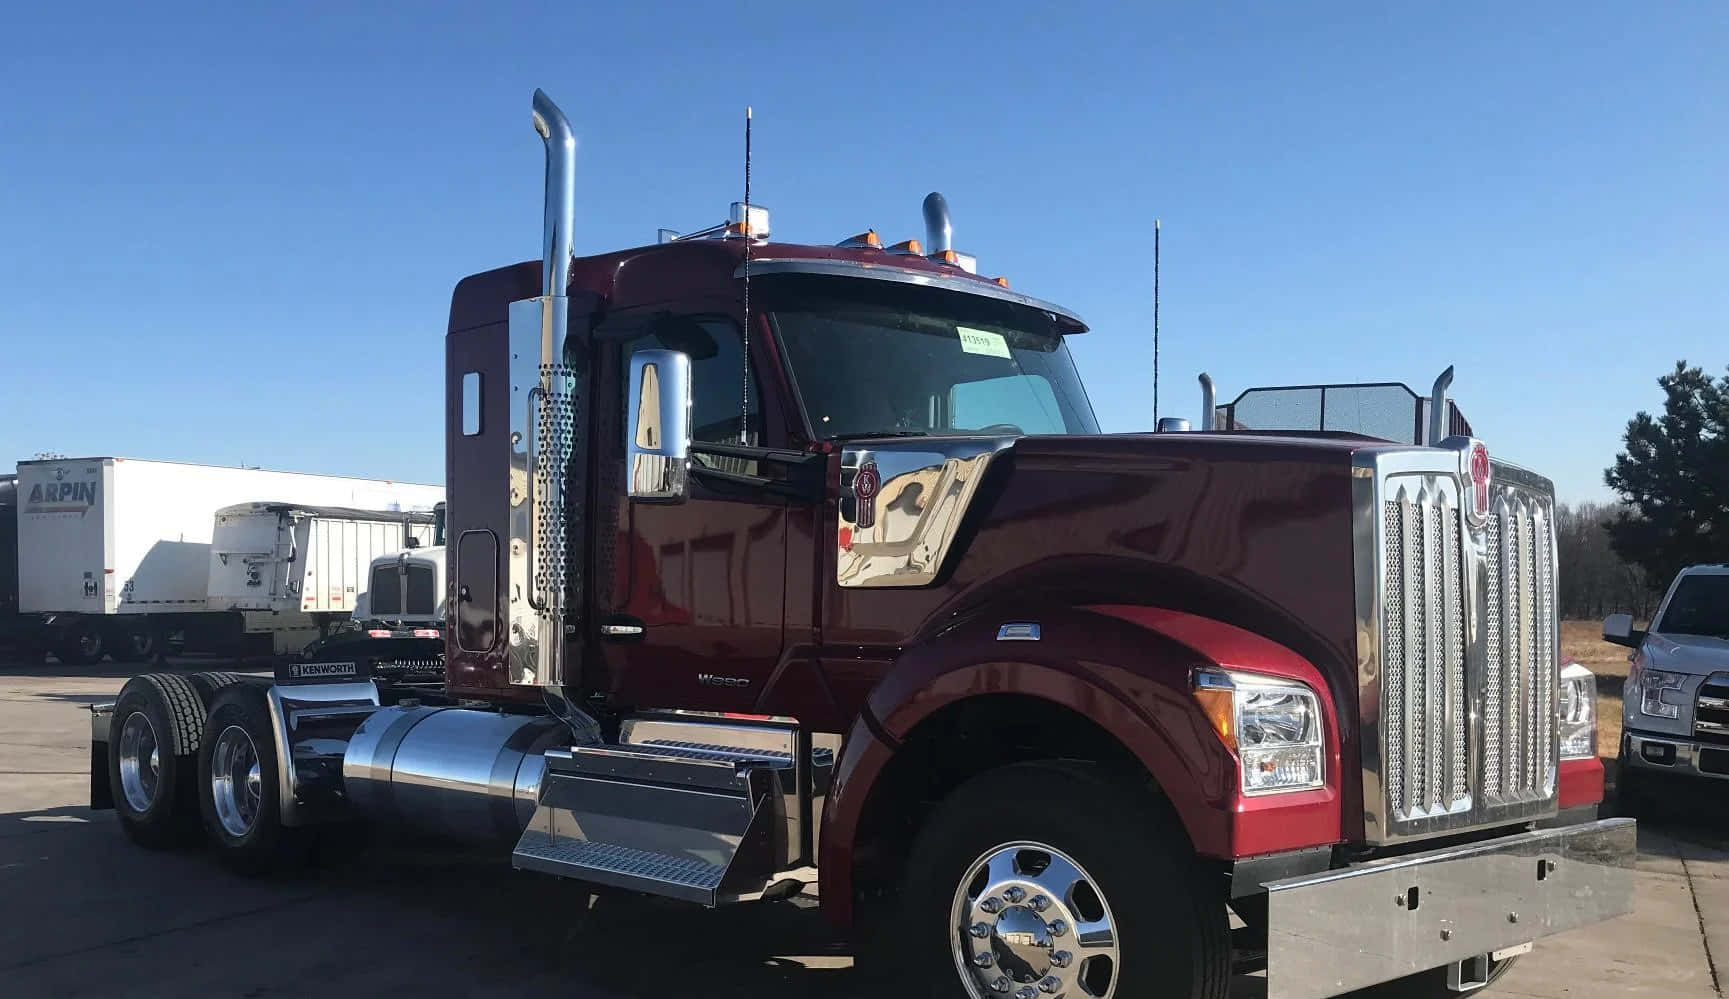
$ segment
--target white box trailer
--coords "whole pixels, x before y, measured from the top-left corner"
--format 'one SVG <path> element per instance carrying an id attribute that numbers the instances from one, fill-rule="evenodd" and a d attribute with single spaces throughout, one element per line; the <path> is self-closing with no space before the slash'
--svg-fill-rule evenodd
<path id="1" fill-rule="evenodd" d="M 377 510 L 430 512 L 443 498 L 443 487 L 370 479 L 110 457 L 91 457 L 18 462 L 19 612 L 45 615 L 52 645 L 67 662 L 94 662 L 110 651 L 123 658 L 150 658 L 160 653 L 169 639 L 179 640 L 188 650 L 249 651 L 242 612 L 209 610 L 211 543 L 216 511 L 230 505 L 259 500 Z"/>
<path id="2" fill-rule="evenodd" d="M 252 502 L 222 508 L 216 512 L 208 569 L 208 611 L 234 611 L 261 618 L 258 623 L 271 634 L 276 654 L 299 649 L 317 635 L 327 634 L 332 623 L 350 618 L 367 584 L 366 576 L 375 559 L 394 557 L 396 553 L 433 545 L 435 538 L 434 514 L 420 511 L 387 511 L 273 502 Z"/>

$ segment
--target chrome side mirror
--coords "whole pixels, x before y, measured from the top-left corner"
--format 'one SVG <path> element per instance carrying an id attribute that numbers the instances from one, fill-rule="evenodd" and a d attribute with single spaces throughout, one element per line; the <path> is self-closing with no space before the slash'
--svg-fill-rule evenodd
<path id="1" fill-rule="evenodd" d="M 686 498 L 690 437 L 691 361 L 686 353 L 663 349 L 644 349 L 631 354 L 629 374 L 626 453 L 629 499 L 678 503 Z"/>

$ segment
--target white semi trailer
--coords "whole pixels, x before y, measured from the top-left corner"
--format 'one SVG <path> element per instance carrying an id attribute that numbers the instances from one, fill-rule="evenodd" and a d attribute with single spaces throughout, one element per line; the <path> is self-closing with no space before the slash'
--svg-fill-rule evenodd
<path id="1" fill-rule="evenodd" d="M 241 611 L 211 609 L 209 588 L 213 530 L 218 509 L 257 500 L 393 511 L 429 511 L 444 498 L 443 487 L 382 480 L 110 457 L 86 457 L 18 462 L 17 499 L 19 613 L 39 617 L 42 641 L 67 663 L 89 664 L 110 653 L 125 661 L 154 659 L 173 643 L 191 651 L 243 652 L 256 647 Z"/>
<path id="2" fill-rule="evenodd" d="M 242 613 L 248 635 L 269 637 L 272 655 L 299 651 L 314 638 L 327 635 L 334 623 L 350 620 L 367 586 L 367 577 L 375 560 L 391 561 L 403 552 L 430 546 L 435 542 L 435 516 L 431 512 L 374 510 L 273 502 L 251 502 L 226 507 L 216 512 L 208 571 L 208 611 Z"/>

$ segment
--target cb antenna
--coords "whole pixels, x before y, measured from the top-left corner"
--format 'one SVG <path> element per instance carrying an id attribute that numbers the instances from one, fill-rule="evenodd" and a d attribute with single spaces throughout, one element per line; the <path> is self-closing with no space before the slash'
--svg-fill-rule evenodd
<path id="1" fill-rule="evenodd" d="M 1154 426 L 1158 425 L 1159 411 L 1160 331 L 1160 220 L 1155 218 L 1155 243 L 1153 309 L 1153 392 Z"/>
<path id="2" fill-rule="evenodd" d="M 751 321 L 749 295 L 751 254 L 753 235 L 751 228 L 751 147 L 752 109 L 747 104 L 745 125 L 744 160 L 744 205 L 743 212 L 744 244 L 742 268 L 742 299 L 743 319 L 741 379 L 740 445 L 755 446 L 750 437 L 749 412 Z"/>

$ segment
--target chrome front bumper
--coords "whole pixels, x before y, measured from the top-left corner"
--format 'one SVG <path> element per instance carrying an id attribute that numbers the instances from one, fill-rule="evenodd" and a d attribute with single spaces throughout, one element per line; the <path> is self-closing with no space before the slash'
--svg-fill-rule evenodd
<path id="1" fill-rule="evenodd" d="M 1539 938 L 1630 913 L 1633 907 L 1636 822 L 1619 818 L 1524 833 L 1269 883 L 1267 999 L 1320 999 L 1418 972 L 1517 948 Z"/>
<path id="2" fill-rule="evenodd" d="M 1639 770 L 1718 780 L 1729 779 L 1729 746 L 1701 744 L 1686 736 L 1651 735 L 1629 732 L 1627 736 L 1629 744 L 1628 765 Z M 1673 747 L 1672 763 L 1654 762 L 1647 758 L 1645 748 L 1648 744 L 1654 747 Z M 1704 751 L 1719 754 L 1711 769 L 1701 765 Z"/>

